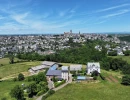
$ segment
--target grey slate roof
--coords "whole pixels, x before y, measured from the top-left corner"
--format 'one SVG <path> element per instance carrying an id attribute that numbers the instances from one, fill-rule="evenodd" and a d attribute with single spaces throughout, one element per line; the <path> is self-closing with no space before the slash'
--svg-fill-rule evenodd
<path id="1" fill-rule="evenodd" d="M 70 71 L 77 71 L 82 69 L 82 65 L 70 65 Z"/>
<path id="2" fill-rule="evenodd" d="M 43 65 L 51 66 L 55 64 L 56 62 L 47 61 L 43 61 L 42 64 Z"/>
<path id="3" fill-rule="evenodd" d="M 38 65 L 40 66 L 31 67 L 31 69 L 35 71 L 46 68 L 46 66 L 42 65 Z"/>
<path id="4" fill-rule="evenodd" d="M 47 74 L 45 75 L 48 76 L 61 76 L 61 70 L 48 70 Z"/>

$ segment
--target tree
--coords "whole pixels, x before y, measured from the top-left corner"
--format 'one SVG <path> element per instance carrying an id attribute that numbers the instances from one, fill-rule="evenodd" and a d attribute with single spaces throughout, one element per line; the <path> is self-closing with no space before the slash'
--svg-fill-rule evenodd
<path id="1" fill-rule="evenodd" d="M 122 79 L 122 83 L 120 84 L 126 85 L 130 85 L 130 76 L 123 76 Z"/>
<path id="2" fill-rule="evenodd" d="M 28 89 L 29 97 L 32 97 L 35 93 L 36 95 L 37 89 L 36 83 L 31 83 L 30 85 L 29 83 Z"/>
<path id="3" fill-rule="evenodd" d="M 24 76 L 21 72 L 18 76 L 18 80 L 20 81 L 24 80 Z"/>
<path id="4" fill-rule="evenodd" d="M 14 62 L 14 54 L 11 52 L 10 51 L 8 55 L 10 62 L 10 64 L 13 64 Z"/>
<path id="5" fill-rule="evenodd" d="M 126 50 L 128 51 L 124 51 L 125 56 L 130 56 L 130 50 Z"/>
<path id="6" fill-rule="evenodd" d="M 94 70 L 96 71 L 93 71 L 91 75 L 92 77 L 97 76 L 98 76 L 99 72 L 98 74 L 98 71 Z"/>
<path id="7" fill-rule="evenodd" d="M 40 81 L 44 81 L 47 82 L 45 74 L 42 72 L 38 73 L 38 75 L 36 77 L 36 81 L 35 79 L 36 83 L 42 82 Z"/>
<path id="8" fill-rule="evenodd" d="M 11 90 L 10 95 L 12 96 L 10 97 L 16 98 L 18 100 L 23 100 L 24 98 L 24 93 L 21 87 L 17 85 Z"/>
<path id="9" fill-rule="evenodd" d="M 57 81 L 55 75 L 52 79 L 53 82 L 56 82 Z"/>

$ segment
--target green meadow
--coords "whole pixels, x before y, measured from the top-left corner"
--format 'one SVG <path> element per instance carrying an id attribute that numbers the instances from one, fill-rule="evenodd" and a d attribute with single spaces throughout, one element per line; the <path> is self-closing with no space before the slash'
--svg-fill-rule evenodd
<path id="1" fill-rule="evenodd" d="M 27 82 L 21 81 L 22 82 L 16 81 L 18 82 L 8 81 L 2 81 L 4 82 L 0 82 L 0 100 L 3 98 L 6 98 L 6 100 L 17 100 L 13 98 L 11 98 L 10 93 L 11 90 L 14 86 L 23 84 L 23 82 L 26 86 L 27 85 L 31 82 Z M 32 99 L 28 99 L 28 98 L 25 100 L 34 100 Z"/>
<path id="2" fill-rule="evenodd" d="M 6 62 L 8 62 L 8 59 L 7 58 L 5 59 L 0 59 L 0 64 L 2 60 L 5 61 L 3 62 L 7 64 L 5 64 L 2 66 L 0 66 L 0 78 L 13 77 L 18 75 L 19 73 L 24 72 L 26 74 L 28 74 L 28 69 L 31 67 L 38 65 L 42 64 L 41 63 L 40 61 L 35 61 L 25 62 L 10 64 Z"/>
<path id="3" fill-rule="evenodd" d="M 70 84 L 58 91 L 54 94 L 46 99 L 49 100 L 130 100 L 130 96 L 129 94 L 130 90 L 130 86 L 124 86 L 119 83 L 114 83 L 104 82 L 100 82 L 98 83 L 74 83 Z"/>

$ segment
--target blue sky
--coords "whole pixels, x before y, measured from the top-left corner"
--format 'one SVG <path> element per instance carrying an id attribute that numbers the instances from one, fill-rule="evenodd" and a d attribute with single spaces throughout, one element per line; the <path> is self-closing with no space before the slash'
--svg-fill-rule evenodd
<path id="1" fill-rule="evenodd" d="M 41 33 L 63 33 L 64 31 L 68 31 L 71 29 L 75 32 L 79 33 L 79 30 L 82 34 L 83 32 L 87 33 L 92 32 L 92 33 L 97 32 L 130 32 L 130 0 L 0 0 L 0 34 L 20 34 Z"/>

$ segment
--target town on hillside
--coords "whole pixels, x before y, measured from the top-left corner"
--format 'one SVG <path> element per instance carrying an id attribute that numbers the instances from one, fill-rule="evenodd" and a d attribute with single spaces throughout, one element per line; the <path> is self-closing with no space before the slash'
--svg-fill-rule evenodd
<path id="1" fill-rule="evenodd" d="M 71 44 L 71 43 L 80 44 L 84 43 L 90 40 L 94 41 L 95 40 L 100 40 L 106 42 L 111 42 L 117 44 L 117 46 L 113 46 L 109 44 L 105 44 L 107 45 L 104 47 L 108 49 L 107 53 L 112 53 L 110 52 L 116 51 L 116 54 L 119 55 L 124 55 L 124 52 L 122 51 L 130 50 L 130 43 L 126 41 L 121 41 L 119 38 L 119 37 L 124 36 L 127 36 L 125 35 L 116 34 L 116 35 L 107 34 L 85 33 L 80 33 L 82 32 L 77 33 L 73 33 L 71 29 L 70 32 L 64 32 L 64 34 L 52 35 L 54 34 L 46 35 L 1 35 L 0 38 L 0 58 L 2 58 L 8 54 L 9 52 L 13 52 L 16 56 L 19 53 L 25 53 L 34 52 L 39 54 L 40 55 L 47 55 L 56 53 L 57 50 L 63 50 L 69 48 L 73 48 Z M 96 45 L 95 48 L 96 49 L 100 51 L 102 50 L 102 49 L 101 45 Z"/>

